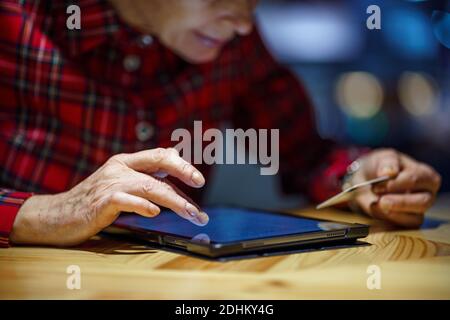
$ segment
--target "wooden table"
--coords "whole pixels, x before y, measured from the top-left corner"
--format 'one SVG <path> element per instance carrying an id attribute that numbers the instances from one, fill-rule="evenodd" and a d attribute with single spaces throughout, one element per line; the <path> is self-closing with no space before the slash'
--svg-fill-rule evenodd
<path id="1" fill-rule="evenodd" d="M 371 225 L 370 235 L 365 239 L 371 246 L 357 247 L 226 262 L 213 262 L 146 248 L 141 245 L 97 236 L 77 248 L 63 249 L 58 248 L 16 247 L 0 250 L 0 299 L 7 299 L 177 299 L 376 299 L 450 299 L 450 202 L 433 210 L 426 216 L 447 221 L 437 228 L 424 230 L 396 230 L 384 223 L 353 213 L 330 210 L 326 211 L 298 210 L 293 213 L 339 221 L 366 223 Z M 69 290 L 65 284 L 68 278 L 67 269 L 68 265 L 79 265 L 81 272 L 81 289 Z M 368 269 L 372 264 L 378 266 L 381 273 L 381 289 L 367 289 Z"/>

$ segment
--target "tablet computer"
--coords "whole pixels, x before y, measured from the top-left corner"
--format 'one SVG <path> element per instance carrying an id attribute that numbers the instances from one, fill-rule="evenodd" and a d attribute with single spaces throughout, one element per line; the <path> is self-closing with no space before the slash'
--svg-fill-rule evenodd
<path id="1" fill-rule="evenodd" d="M 345 240 L 352 241 L 368 235 L 368 225 L 339 223 L 300 217 L 282 213 L 255 209 L 232 207 L 210 207 L 203 210 L 208 213 L 210 220 L 206 226 L 197 226 L 188 221 L 181 218 L 171 211 L 162 211 L 156 218 L 148 218 L 133 214 L 123 214 L 115 221 L 114 226 L 129 231 L 132 235 L 161 246 L 186 251 L 190 253 L 214 258 L 248 252 L 253 252 L 278 248 L 284 248 L 306 244 L 313 244 Z"/>

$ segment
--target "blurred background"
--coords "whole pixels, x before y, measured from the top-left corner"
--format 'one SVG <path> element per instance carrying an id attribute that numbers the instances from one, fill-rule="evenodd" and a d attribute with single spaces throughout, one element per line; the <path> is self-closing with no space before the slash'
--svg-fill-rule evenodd
<path id="1" fill-rule="evenodd" d="M 388 0 L 384 1 L 364 0 L 310 0 L 261 0 L 257 12 L 257 23 L 267 46 L 279 62 L 291 68 L 307 88 L 314 104 L 320 135 L 342 142 L 373 147 L 393 147 L 435 167 L 443 177 L 442 193 L 450 190 L 450 1 Z M 301 197 L 286 197 L 281 192 L 276 177 L 260 176 L 257 167 L 246 165 L 224 165 L 216 167 L 214 180 L 207 190 L 207 204 L 224 203 L 262 207 L 289 207 L 303 205 Z M 371 5 L 377 5 L 381 10 L 381 30 L 369 30 L 366 26 L 366 21 L 371 14 L 365 11 Z"/>

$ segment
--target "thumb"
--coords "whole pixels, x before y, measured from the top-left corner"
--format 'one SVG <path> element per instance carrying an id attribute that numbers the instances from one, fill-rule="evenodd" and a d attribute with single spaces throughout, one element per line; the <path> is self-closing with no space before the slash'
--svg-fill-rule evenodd
<path id="1" fill-rule="evenodd" d="M 377 169 L 377 176 L 380 177 L 384 176 L 388 176 L 392 177 L 397 175 L 399 173 L 400 169 L 400 159 L 399 155 L 395 152 L 394 151 L 383 155 L 382 156 L 378 162 Z"/>

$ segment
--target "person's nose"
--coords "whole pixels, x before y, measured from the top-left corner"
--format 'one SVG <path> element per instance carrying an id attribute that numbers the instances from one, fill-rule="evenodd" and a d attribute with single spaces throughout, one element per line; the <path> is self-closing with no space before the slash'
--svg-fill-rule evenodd
<path id="1" fill-rule="evenodd" d="M 251 17 L 240 17 L 239 19 L 235 19 L 234 24 L 235 32 L 241 36 L 243 36 L 247 35 L 251 33 L 253 27 L 253 23 Z"/>
<path id="2" fill-rule="evenodd" d="M 234 30 L 237 34 L 243 36 L 248 35 L 252 31 L 253 25 L 253 11 L 255 7 L 252 1 L 246 0 L 235 0 L 231 1 L 227 1 L 227 6 L 225 16 L 230 23 L 231 23 Z"/>

